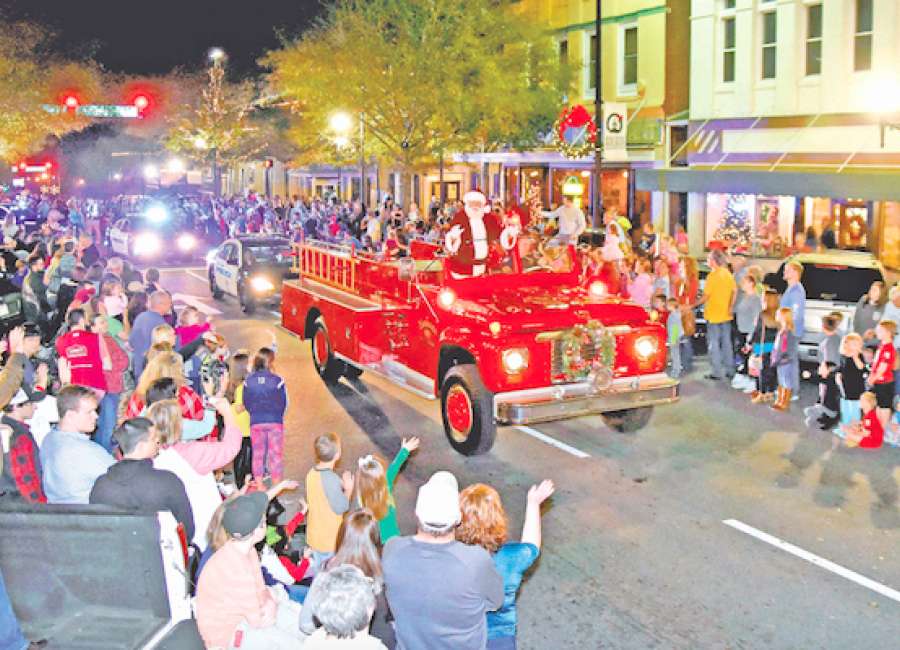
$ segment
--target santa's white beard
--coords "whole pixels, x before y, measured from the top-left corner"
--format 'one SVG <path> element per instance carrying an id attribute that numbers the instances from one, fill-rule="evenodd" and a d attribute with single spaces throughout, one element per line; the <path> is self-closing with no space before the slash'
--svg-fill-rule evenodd
<path id="1" fill-rule="evenodd" d="M 470 219 L 475 218 L 483 219 L 485 214 L 483 207 L 475 209 L 465 205 L 465 212 Z"/>

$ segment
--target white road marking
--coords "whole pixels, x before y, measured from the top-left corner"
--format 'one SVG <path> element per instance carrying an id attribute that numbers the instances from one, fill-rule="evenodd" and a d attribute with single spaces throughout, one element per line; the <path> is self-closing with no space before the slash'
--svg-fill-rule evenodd
<path id="1" fill-rule="evenodd" d="M 171 295 L 174 302 L 189 305 L 194 307 L 202 313 L 208 316 L 215 316 L 220 315 L 224 312 L 206 304 L 199 298 L 188 294 L 187 294 L 175 293 Z"/>
<path id="2" fill-rule="evenodd" d="M 186 272 L 190 274 L 193 271 L 205 271 L 207 267 L 189 267 L 167 268 L 163 268 L 159 269 L 161 273 L 167 273 Z M 205 281 L 207 278 L 201 278 Z"/>
<path id="3" fill-rule="evenodd" d="M 531 427 L 519 425 L 514 428 L 547 444 L 557 448 L 563 451 L 579 458 L 590 458 L 590 455 L 537 430 Z"/>
<path id="4" fill-rule="evenodd" d="M 735 519 L 723 520 L 722 523 L 756 538 L 773 546 L 858 584 L 896 602 L 900 602 L 900 592 L 828 560 L 755 528 Z"/>
<path id="5" fill-rule="evenodd" d="M 208 282 L 208 278 L 195 272 L 195 270 L 191 269 L 187 269 L 189 270 L 186 270 L 187 275 L 189 275 L 203 282 L 204 283 Z"/>

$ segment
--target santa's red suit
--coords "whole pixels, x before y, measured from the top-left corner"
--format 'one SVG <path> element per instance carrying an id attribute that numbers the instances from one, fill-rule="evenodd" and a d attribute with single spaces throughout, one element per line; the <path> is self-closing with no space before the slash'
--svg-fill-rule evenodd
<path id="1" fill-rule="evenodd" d="M 468 206 L 455 214 L 445 239 L 445 247 L 449 253 L 446 265 L 452 276 L 456 278 L 479 276 L 483 275 L 485 271 L 502 250 L 509 250 L 514 246 L 518 232 L 517 228 L 503 226 L 498 216 L 491 212 L 489 207 L 474 209 Z M 475 192 L 470 192 L 465 197 L 467 202 Z M 483 195 L 477 193 L 485 204 Z"/>

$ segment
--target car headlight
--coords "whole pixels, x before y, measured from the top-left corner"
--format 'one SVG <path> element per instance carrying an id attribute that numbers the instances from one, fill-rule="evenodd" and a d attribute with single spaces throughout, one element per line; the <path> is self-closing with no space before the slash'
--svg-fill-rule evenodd
<path id="1" fill-rule="evenodd" d="M 186 252 L 194 249 L 197 245 L 197 241 L 195 237 L 190 234 L 185 233 L 180 235 L 177 239 L 176 243 L 179 250 Z"/>
<path id="2" fill-rule="evenodd" d="M 646 360 L 655 355 L 660 347 L 656 338 L 651 336 L 642 336 L 635 341 L 634 350 L 638 357 L 642 360 Z"/>
<path id="3" fill-rule="evenodd" d="M 156 235 L 152 233 L 140 233 L 134 238 L 133 249 L 135 255 L 142 256 L 152 255 L 157 253 L 161 250 L 162 246 L 160 238 Z"/>
<path id="4" fill-rule="evenodd" d="M 275 290 L 274 284 L 267 278 L 263 277 L 253 277 L 250 282 L 251 288 L 258 293 L 263 293 Z"/>
<path id="5" fill-rule="evenodd" d="M 144 215 L 148 221 L 155 223 L 162 223 L 168 219 L 168 212 L 165 207 L 158 205 L 148 207 Z"/>
<path id="6" fill-rule="evenodd" d="M 524 348 L 514 348 L 503 351 L 502 356 L 502 360 L 505 371 L 509 374 L 517 374 L 527 367 L 528 363 L 528 350 Z"/>
<path id="7" fill-rule="evenodd" d="M 205 256 L 205 260 L 208 265 L 214 263 L 218 250 L 217 248 L 216 248 L 209 251 Z"/>

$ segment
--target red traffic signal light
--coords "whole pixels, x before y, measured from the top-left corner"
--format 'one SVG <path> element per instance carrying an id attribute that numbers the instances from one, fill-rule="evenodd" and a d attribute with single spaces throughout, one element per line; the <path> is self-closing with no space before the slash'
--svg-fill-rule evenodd
<path id="1" fill-rule="evenodd" d="M 79 105 L 79 101 L 77 97 L 72 94 L 67 94 L 63 100 L 63 104 L 66 108 L 74 111 Z"/>
<path id="2" fill-rule="evenodd" d="M 133 104 L 137 109 L 139 113 L 143 112 L 150 104 L 150 100 L 147 95 L 139 94 L 133 100 Z"/>

